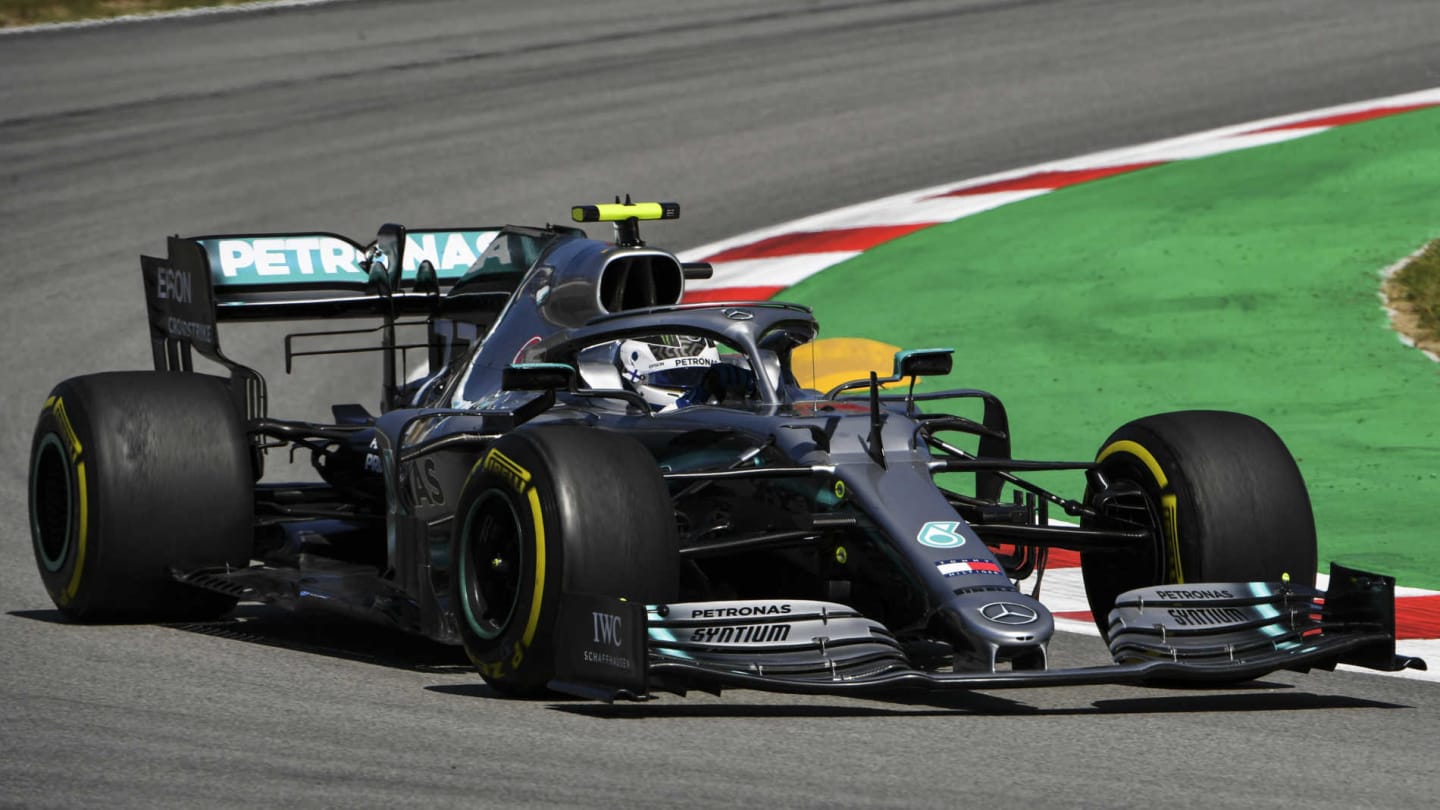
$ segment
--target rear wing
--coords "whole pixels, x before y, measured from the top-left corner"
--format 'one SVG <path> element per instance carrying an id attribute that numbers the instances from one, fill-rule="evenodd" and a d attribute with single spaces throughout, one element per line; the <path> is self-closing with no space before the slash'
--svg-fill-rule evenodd
<path id="1" fill-rule="evenodd" d="M 419 230 L 406 233 L 399 284 L 386 296 L 376 288 L 367 267 L 370 247 L 332 233 L 211 236 L 169 239 L 167 258 L 142 257 L 149 301 L 151 269 L 167 266 L 181 275 L 168 277 L 179 286 L 157 286 L 155 292 L 183 296 L 208 282 L 218 320 L 269 320 L 332 316 L 379 314 L 383 299 L 391 298 L 404 309 L 407 299 L 424 298 L 436 291 L 423 289 L 420 267 L 429 264 L 440 293 L 455 285 L 497 236 L 499 228 L 459 230 Z"/>
<path id="2" fill-rule="evenodd" d="M 250 419 L 264 415 L 264 382 L 257 373 L 223 356 L 216 327 L 221 320 L 286 320 L 344 317 L 383 317 L 392 336 L 395 317 L 405 315 L 432 316 L 440 310 L 442 299 L 470 271 L 500 233 L 501 228 L 433 229 L 408 231 L 398 226 L 385 226 L 378 241 L 366 246 L 334 233 L 305 233 L 169 237 L 166 257 L 141 256 L 141 262 L 155 367 L 161 370 L 193 371 L 192 351 L 223 365 L 245 383 L 236 397 L 245 400 L 241 409 Z M 485 285 L 490 295 L 506 295 L 518 282 L 522 269 L 508 264 L 492 275 L 485 264 L 476 272 L 495 283 Z M 386 271 L 387 264 L 398 264 L 398 273 Z"/>
<path id="3" fill-rule="evenodd" d="M 157 352 L 183 352 L 186 345 L 222 363 L 215 326 L 220 321 L 359 317 L 432 312 L 437 296 L 449 291 L 468 271 L 499 233 L 498 227 L 457 230 L 416 230 L 403 234 L 405 245 L 397 286 L 382 279 L 380 285 L 367 269 L 372 248 L 332 233 L 205 236 L 192 238 L 169 237 L 166 258 L 140 257 L 152 336 Z M 177 367 L 161 361 L 157 353 L 157 367 Z"/>

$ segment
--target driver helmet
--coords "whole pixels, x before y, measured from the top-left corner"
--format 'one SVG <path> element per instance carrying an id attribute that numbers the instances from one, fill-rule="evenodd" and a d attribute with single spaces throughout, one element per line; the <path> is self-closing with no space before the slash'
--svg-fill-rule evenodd
<path id="1" fill-rule="evenodd" d="M 706 338 L 681 335 L 656 335 L 620 341 L 617 351 L 617 363 L 624 383 L 641 396 L 654 410 L 666 410 L 677 407 L 677 402 L 686 392 L 698 386 L 709 367 L 721 361 L 716 343 Z"/>

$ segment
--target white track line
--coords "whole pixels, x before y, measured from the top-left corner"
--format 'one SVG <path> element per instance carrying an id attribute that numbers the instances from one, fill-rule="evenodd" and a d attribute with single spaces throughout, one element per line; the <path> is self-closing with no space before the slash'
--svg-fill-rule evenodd
<path id="1" fill-rule="evenodd" d="M 197 7 L 170 11 L 147 12 L 103 18 L 0 28 L 0 37 L 95 28 L 161 20 L 244 14 L 280 9 L 327 5 L 350 1 L 346 0 L 259 0 L 238 5 Z"/>
<path id="2" fill-rule="evenodd" d="M 1071 171 L 1150 162 L 1163 162 L 1207 156 L 1284 141 L 1323 131 L 1331 127 L 1315 127 L 1259 132 L 1306 121 L 1381 108 L 1440 103 L 1440 87 L 1416 92 L 1259 120 L 1168 139 L 1028 166 L 920 189 L 836 209 L 760 229 L 684 251 L 681 255 L 684 260 L 698 260 L 725 250 L 750 245 L 768 238 L 790 234 L 872 225 L 949 221 L 1046 193 L 1047 189 L 999 192 L 993 195 L 936 199 L 937 195 L 1048 172 Z M 718 265 L 709 287 L 730 286 L 723 277 L 723 268 Z"/>

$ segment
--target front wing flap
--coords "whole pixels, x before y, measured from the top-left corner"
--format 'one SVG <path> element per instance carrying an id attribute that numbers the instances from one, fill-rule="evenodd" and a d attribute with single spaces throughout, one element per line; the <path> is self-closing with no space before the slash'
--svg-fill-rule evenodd
<path id="1" fill-rule="evenodd" d="M 1394 655 L 1394 579 L 1333 565 L 1329 593 L 1280 583 L 1200 583 L 1139 589 L 1122 594 L 1110 616 L 1111 665 L 1054 670 L 930 671 L 915 668 L 889 630 L 842 604 L 804 600 L 754 600 L 646 606 L 601 596 L 565 594 L 560 617 L 555 690 L 600 700 L 649 699 L 651 691 L 717 691 L 723 687 L 805 694 L 882 695 L 888 692 L 986 689 L 1105 684 L 1201 684 L 1250 680 L 1278 670 L 1332 669 L 1340 663 L 1380 670 L 1425 669 L 1424 660 Z"/>

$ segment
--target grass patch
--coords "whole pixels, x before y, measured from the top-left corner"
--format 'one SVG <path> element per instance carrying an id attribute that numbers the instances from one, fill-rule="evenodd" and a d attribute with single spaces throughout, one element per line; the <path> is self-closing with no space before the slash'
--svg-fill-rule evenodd
<path id="1" fill-rule="evenodd" d="M 248 0 L 0 0 L 0 27 L 12 27 L 44 23 L 67 22 L 173 10 L 192 7 L 238 5 L 242 4 Z"/>
<path id="2" fill-rule="evenodd" d="M 1416 257 L 1394 273 L 1391 277 L 1388 291 L 1392 304 L 1407 310 L 1411 321 L 1406 334 L 1420 344 L 1440 344 L 1440 238 L 1429 243 Z"/>
<path id="3" fill-rule="evenodd" d="M 1440 589 L 1440 543 L 1436 543 L 1433 505 L 1440 478 L 1440 366 L 1396 340 L 1378 306 L 1379 271 L 1438 237 L 1434 200 L 1440 174 L 1435 145 L 1440 107 L 1338 128 L 1303 139 L 1171 164 L 1081 185 L 910 234 L 804 280 L 782 296 L 814 307 L 825 337 L 862 335 L 898 346 L 956 346 L 956 373 L 936 385 L 976 385 L 999 394 L 1008 408 L 1016 457 L 1088 459 L 1113 428 L 1143 414 L 1188 409 L 1239 410 L 1265 420 L 1283 437 L 1308 483 L 1323 559 L 1402 576 L 1405 585 Z M 1078 496 L 1085 483 L 1076 475 L 1032 478 L 1064 495 Z"/>

